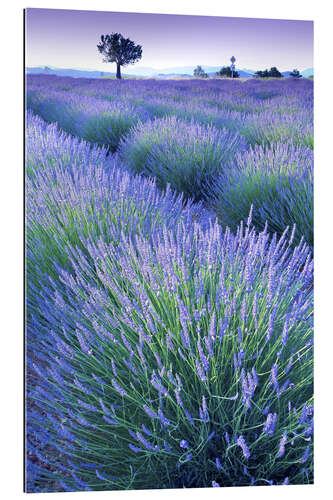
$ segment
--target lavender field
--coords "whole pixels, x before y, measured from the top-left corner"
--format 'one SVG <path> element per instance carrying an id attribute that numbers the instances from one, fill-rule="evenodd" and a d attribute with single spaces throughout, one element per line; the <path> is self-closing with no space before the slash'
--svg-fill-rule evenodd
<path id="1" fill-rule="evenodd" d="M 28 74 L 26 94 L 26 450 L 26 479 L 28 492 L 214 487 L 306 484 L 313 483 L 313 82 L 307 79 L 274 79 L 144 80 L 81 79 Z"/>

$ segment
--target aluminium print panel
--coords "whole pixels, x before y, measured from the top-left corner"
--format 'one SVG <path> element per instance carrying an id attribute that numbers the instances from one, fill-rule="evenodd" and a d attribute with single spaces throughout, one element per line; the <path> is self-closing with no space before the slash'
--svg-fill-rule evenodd
<path id="1" fill-rule="evenodd" d="M 301 21 L 42 9 L 25 9 L 26 110 L 25 135 L 26 374 L 26 425 L 25 490 L 35 492 L 216 487 L 313 484 L 313 22 Z"/>

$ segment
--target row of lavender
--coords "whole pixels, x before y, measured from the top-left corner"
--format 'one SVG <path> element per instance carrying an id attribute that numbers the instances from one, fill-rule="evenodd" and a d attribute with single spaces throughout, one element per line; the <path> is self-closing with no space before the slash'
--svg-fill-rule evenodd
<path id="1" fill-rule="evenodd" d="M 256 233 L 250 218 L 233 233 L 223 229 L 200 202 L 194 204 L 173 193 L 168 186 L 162 194 L 154 181 L 129 172 L 118 156 L 62 133 L 57 128 L 28 113 L 27 122 L 27 416 L 27 487 L 29 491 L 97 490 L 135 488 L 159 488 L 309 483 L 313 480 L 312 447 L 313 421 L 312 392 L 312 260 L 310 248 L 303 242 L 294 242 L 295 230 L 286 230 L 280 239 L 264 230 Z M 291 156 L 306 163 L 307 155 L 295 147 Z M 219 131 L 223 141 L 230 131 Z M 242 137 L 231 143 L 241 147 Z M 170 122 L 177 132 L 177 122 Z"/>
<path id="2" fill-rule="evenodd" d="M 164 189 L 167 184 L 189 198 L 206 201 L 217 214 L 221 223 L 235 229 L 241 219 L 245 218 L 253 204 L 253 219 L 258 229 L 263 229 L 267 220 L 269 231 L 281 235 L 287 225 L 296 224 L 296 240 L 303 236 L 312 247 L 313 243 L 313 85 L 311 81 L 276 81 L 262 82 L 255 80 L 244 82 L 216 81 L 166 82 L 144 81 L 77 80 L 44 76 L 29 76 L 26 105 L 49 122 L 57 122 L 62 129 L 91 143 L 105 146 L 112 152 L 117 151 L 126 168 L 156 179 L 159 187 Z"/>
<path id="3" fill-rule="evenodd" d="M 37 75 L 29 75 L 27 80 L 28 88 L 27 94 L 28 104 L 36 112 L 41 113 L 46 121 L 58 121 L 61 126 L 71 133 L 75 131 L 76 135 L 85 135 L 84 139 L 94 142 L 102 142 L 111 148 L 116 148 L 122 134 L 139 121 L 170 116 L 174 116 L 187 122 L 192 120 L 202 125 L 210 124 L 219 129 L 224 128 L 242 134 L 249 144 L 265 144 L 292 139 L 298 144 L 313 147 L 313 84 L 310 80 L 285 82 L 277 81 L 261 82 L 256 80 L 245 82 L 215 81 L 180 81 L 129 80 L 120 82 L 107 80 L 77 80 Z M 85 128 L 83 123 L 87 120 L 92 123 Z M 92 128 L 98 129 L 94 134 Z"/>

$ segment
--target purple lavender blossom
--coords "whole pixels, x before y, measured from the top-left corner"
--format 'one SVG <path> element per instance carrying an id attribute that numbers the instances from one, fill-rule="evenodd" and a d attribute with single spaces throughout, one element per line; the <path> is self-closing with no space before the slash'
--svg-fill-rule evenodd
<path id="1" fill-rule="evenodd" d="M 285 453 L 285 447 L 287 440 L 287 431 L 284 431 L 281 439 L 279 444 L 278 457 L 281 458 Z"/>
<path id="2" fill-rule="evenodd" d="M 136 453 L 144 452 L 145 450 L 141 448 L 137 447 L 131 443 L 128 444 L 128 445 L 130 449 Z"/>
<path id="3" fill-rule="evenodd" d="M 218 470 L 222 470 L 222 466 L 219 458 L 217 457 L 216 456 L 215 463 L 216 463 L 216 467 Z"/>
<path id="4" fill-rule="evenodd" d="M 153 374 L 151 378 L 151 384 L 159 393 L 165 395 L 163 396 L 167 396 L 169 395 L 168 390 L 164 387 L 159 379 L 156 375 L 157 374 Z"/>
<path id="5" fill-rule="evenodd" d="M 207 378 L 203 370 L 202 369 L 200 362 L 196 359 L 195 362 L 197 373 L 199 377 L 203 382 L 207 381 Z"/>
<path id="6" fill-rule="evenodd" d="M 237 440 L 237 445 L 241 447 L 243 454 L 245 458 L 249 458 L 251 454 L 243 436 L 241 435 L 240 435 Z"/>
<path id="7" fill-rule="evenodd" d="M 310 448 L 311 447 L 307 446 L 300 460 L 298 461 L 303 464 L 303 463 L 307 462 L 308 458 L 309 458 Z"/>
<path id="8" fill-rule="evenodd" d="M 274 434 L 277 421 L 277 417 L 278 417 L 277 413 L 271 414 L 273 413 L 269 413 L 267 416 L 267 418 L 264 426 L 263 433 L 267 434 L 268 435 L 272 435 Z"/>
<path id="9" fill-rule="evenodd" d="M 152 450 L 153 448 L 153 446 L 144 438 L 140 432 L 136 432 L 137 439 L 149 450 Z"/>
<path id="10" fill-rule="evenodd" d="M 180 395 L 180 391 L 179 389 L 175 389 L 174 392 L 175 392 L 176 400 L 179 406 L 182 407 L 183 407 L 183 403 L 181 398 Z"/>
<path id="11" fill-rule="evenodd" d="M 143 405 L 143 408 L 147 414 L 150 418 L 154 419 L 158 418 L 158 415 L 150 408 L 146 405 Z"/>
<path id="12" fill-rule="evenodd" d="M 127 394 L 127 392 L 119 385 L 115 379 L 112 379 L 112 383 L 117 392 L 122 396 L 126 396 Z"/>
<path id="13" fill-rule="evenodd" d="M 158 412 L 158 414 L 160 418 L 161 423 L 166 426 L 170 426 L 171 425 L 170 421 L 166 418 L 161 409 L 159 409 Z"/>

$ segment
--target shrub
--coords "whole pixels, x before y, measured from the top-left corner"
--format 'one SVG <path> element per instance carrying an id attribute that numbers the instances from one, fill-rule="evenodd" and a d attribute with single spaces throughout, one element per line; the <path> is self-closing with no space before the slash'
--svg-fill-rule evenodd
<path id="1" fill-rule="evenodd" d="M 28 113 L 27 126 L 26 179 L 27 211 L 27 241 L 28 271 L 34 272 L 38 269 L 51 274 L 55 280 L 58 274 L 57 265 L 69 267 L 70 261 L 62 249 L 69 243 L 84 250 L 81 239 L 89 236 L 96 240 L 102 238 L 105 242 L 118 241 L 123 233 L 132 237 L 138 233 L 152 238 L 163 226 L 169 227 L 181 219 L 189 226 L 194 219 L 206 224 L 205 219 L 209 220 L 209 214 L 199 205 L 185 204 L 181 195 L 173 193 L 168 186 L 163 196 L 157 189 L 154 181 L 138 176 L 131 176 L 120 163 L 117 157 L 110 158 L 103 149 L 92 147 L 87 143 L 66 135 L 58 130 L 54 124 L 47 125 L 39 118 Z M 28 286 L 35 280 L 29 275 Z"/>
<path id="2" fill-rule="evenodd" d="M 313 149 L 314 138 L 313 135 L 313 117 L 312 110 L 303 110 L 290 114 L 285 112 L 281 113 L 277 113 L 274 111 L 269 110 L 257 115 L 249 115 L 247 121 L 239 132 L 245 137 L 249 144 L 254 145 L 273 146 L 282 143 L 294 142 L 295 145 L 305 146 Z"/>
<path id="3" fill-rule="evenodd" d="M 238 135 L 225 130 L 219 130 L 210 126 L 205 127 L 195 123 L 186 123 L 174 117 L 169 117 L 137 124 L 121 142 L 119 149 L 119 155 L 126 166 L 134 172 L 141 172 L 145 175 L 155 177 L 159 186 L 164 188 L 168 182 L 177 192 L 183 192 L 186 197 L 192 197 L 196 200 L 202 198 L 204 189 L 226 166 L 237 150 L 245 149 L 245 143 Z"/>
<path id="4" fill-rule="evenodd" d="M 241 220 L 245 218 L 253 204 L 253 223 L 259 230 L 263 229 L 267 221 L 269 231 L 281 235 L 287 226 L 291 227 L 296 223 L 295 238 L 296 242 L 303 236 L 309 245 L 313 246 L 313 154 L 310 149 L 303 147 L 296 147 L 291 143 L 282 143 L 270 148 L 257 146 L 243 154 L 238 154 L 233 168 L 226 171 L 225 175 L 220 177 L 214 189 L 215 195 L 213 206 L 223 224 L 228 225 L 234 230 Z"/>
<path id="5" fill-rule="evenodd" d="M 28 108 L 40 115 L 46 122 L 57 122 L 58 126 L 66 132 L 92 143 L 108 147 L 113 152 L 117 149 L 121 136 L 130 130 L 131 127 L 137 123 L 139 119 L 144 120 L 148 118 L 149 114 L 144 110 L 130 105 L 121 101 L 113 102 L 109 102 L 89 96 L 70 93 L 63 91 L 55 90 L 47 93 L 42 92 L 28 92 Z"/>
<path id="6" fill-rule="evenodd" d="M 87 254 L 68 244 L 64 251 L 73 264 L 72 272 L 59 270 L 60 285 L 41 277 L 41 290 L 27 326 L 31 353 L 28 364 L 34 383 L 29 386 L 29 452 L 39 458 L 39 469 L 32 465 L 33 491 L 162 488 L 276 484 L 312 482 L 312 296 L 311 292 L 312 266 L 309 250 L 304 244 L 291 251 L 286 233 L 279 242 L 264 232 L 257 235 L 253 229 L 239 229 L 235 237 L 215 224 L 205 232 L 196 224 L 190 230 L 181 222 L 172 230 L 163 229 L 158 237 L 149 240 L 139 236 L 133 241 L 122 235 L 119 244 L 83 239 Z"/>

